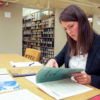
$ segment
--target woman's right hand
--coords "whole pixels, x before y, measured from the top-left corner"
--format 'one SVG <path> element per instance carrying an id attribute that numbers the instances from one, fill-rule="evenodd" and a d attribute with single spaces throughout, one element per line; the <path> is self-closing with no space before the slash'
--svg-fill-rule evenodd
<path id="1" fill-rule="evenodd" d="M 55 59 L 50 59 L 45 66 L 46 67 L 54 67 L 58 68 L 58 65 Z"/>

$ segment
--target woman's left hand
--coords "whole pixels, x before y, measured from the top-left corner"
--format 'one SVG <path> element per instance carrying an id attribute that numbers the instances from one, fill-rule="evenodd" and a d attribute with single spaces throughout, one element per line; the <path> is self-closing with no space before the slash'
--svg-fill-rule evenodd
<path id="1" fill-rule="evenodd" d="M 91 76 L 84 72 L 80 72 L 82 73 L 73 73 L 72 75 L 77 82 L 77 83 L 82 84 L 84 85 L 92 83 L 91 82 Z"/>

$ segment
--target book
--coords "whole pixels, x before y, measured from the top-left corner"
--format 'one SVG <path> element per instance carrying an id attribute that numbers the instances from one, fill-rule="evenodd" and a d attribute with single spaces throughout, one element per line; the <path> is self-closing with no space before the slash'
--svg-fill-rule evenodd
<path id="1" fill-rule="evenodd" d="M 12 91 L 13 90 L 21 89 L 21 88 L 17 82 L 12 79 L 9 75 L 0 75 L 0 92 Z"/>
<path id="2" fill-rule="evenodd" d="M 43 68 L 38 72 L 36 76 L 30 76 L 25 78 L 33 83 L 49 95 L 57 99 L 57 100 L 66 98 L 72 96 L 82 93 L 92 90 L 93 89 L 84 85 L 79 84 L 75 82 L 70 79 L 72 75 L 72 73 L 80 72 L 84 70 L 83 69 L 79 69 L 63 68 L 53 68 L 49 67 L 47 68 Z"/>
<path id="3" fill-rule="evenodd" d="M 16 90 L 17 89 L 21 89 L 19 85 L 16 81 L 3 81 L 5 82 L 0 82 L 0 92 L 9 91 Z"/>

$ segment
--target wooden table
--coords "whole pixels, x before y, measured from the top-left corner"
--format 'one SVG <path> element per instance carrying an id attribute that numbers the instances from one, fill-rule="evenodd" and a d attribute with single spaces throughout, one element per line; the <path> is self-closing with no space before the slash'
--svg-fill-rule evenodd
<path id="1" fill-rule="evenodd" d="M 45 100 L 55 100 L 55 99 L 48 95 L 44 92 L 41 90 L 36 86 L 32 83 L 27 80 L 23 77 L 17 77 L 13 79 L 16 80 L 18 82 L 22 89 L 27 89 L 34 93 L 35 94 L 39 96 Z M 17 54 L 0 54 L 0 68 L 7 68 L 8 69 L 12 67 L 10 64 L 10 61 L 17 62 L 25 62 L 23 61 L 27 62 L 25 61 L 31 61 L 29 60 L 28 59 L 21 56 Z M 100 94 L 100 90 L 91 86 L 88 86 L 93 88 L 93 90 L 85 93 L 74 96 L 64 99 L 65 100 L 87 100 L 87 99 L 92 97 L 98 94 Z"/>

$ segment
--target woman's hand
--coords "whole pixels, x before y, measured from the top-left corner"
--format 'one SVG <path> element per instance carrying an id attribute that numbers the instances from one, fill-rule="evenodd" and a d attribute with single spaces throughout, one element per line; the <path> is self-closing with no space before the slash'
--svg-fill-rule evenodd
<path id="1" fill-rule="evenodd" d="M 56 67 L 57 69 L 58 65 L 55 59 L 50 59 L 45 66 L 46 67 Z"/>
<path id="2" fill-rule="evenodd" d="M 72 75 L 76 81 L 76 82 L 84 85 L 92 83 L 91 82 L 91 76 L 84 72 L 80 72 L 82 73 L 73 73 Z"/>

